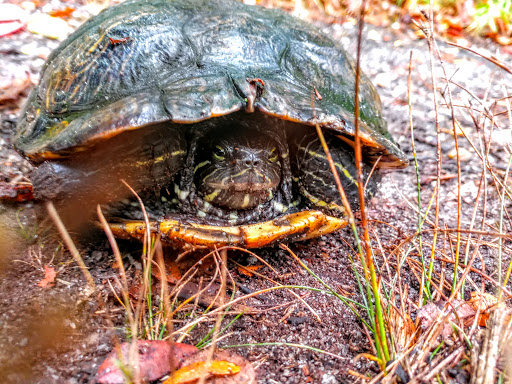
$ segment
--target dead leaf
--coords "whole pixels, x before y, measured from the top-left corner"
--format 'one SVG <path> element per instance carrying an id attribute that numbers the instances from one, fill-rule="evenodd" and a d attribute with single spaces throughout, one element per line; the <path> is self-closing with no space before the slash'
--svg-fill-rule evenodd
<path id="1" fill-rule="evenodd" d="M 183 367 L 172 374 L 170 378 L 165 381 L 164 384 L 186 384 L 193 383 L 203 377 L 208 378 L 214 376 L 223 376 L 234 375 L 240 371 L 240 367 L 227 361 L 218 361 L 214 360 L 209 363 L 202 361 L 193 363 Z"/>
<path id="2" fill-rule="evenodd" d="M 465 162 L 472 161 L 470 160 L 474 159 L 475 154 L 467 149 L 465 148 L 459 148 L 458 152 L 460 161 Z M 447 156 L 451 159 L 455 159 L 457 156 L 457 152 L 456 148 L 453 148 L 453 149 L 449 151 Z"/>
<path id="3" fill-rule="evenodd" d="M 465 301 L 454 299 L 448 308 L 449 314 L 447 318 L 445 318 L 441 335 L 444 341 L 452 336 L 453 330 L 451 323 L 467 325 L 473 321 L 476 311 Z M 426 330 L 435 322 L 439 320 L 439 315 L 446 302 L 444 301 L 440 301 L 435 303 L 429 303 L 417 311 L 417 317 L 420 322 L 420 326 L 422 330 Z"/>
<path id="4" fill-rule="evenodd" d="M 166 274 L 165 279 L 171 284 L 177 284 L 181 280 L 182 276 L 180 269 L 181 264 L 171 260 L 166 260 L 165 262 Z M 152 269 L 152 275 L 159 280 L 162 280 L 162 276 L 161 276 L 159 267 Z"/>
<path id="5" fill-rule="evenodd" d="M 400 312 L 396 307 L 390 305 L 390 314 L 388 320 L 391 329 L 393 333 L 393 340 L 401 350 L 405 350 L 412 341 L 415 336 L 416 328 L 413 322 L 408 314 L 404 311 Z"/>
<path id="6" fill-rule="evenodd" d="M 12 21 L 10 22 L 4 22 L 0 23 L 0 37 L 2 37 L 10 35 L 18 32 L 22 30 L 25 26 L 22 22 L 18 21 Z"/>
<path id="7" fill-rule="evenodd" d="M 67 8 L 51 11 L 48 14 L 53 17 L 64 18 L 70 17 L 75 10 L 75 8 L 69 7 L 65 7 Z"/>
<path id="8" fill-rule="evenodd" d="M 4 104 L 8 104 L 8 102 L 12 102 L 14 104 L 18 102 L 20 98 L 27 94 L 33 85 L 29 73 L 24 73 L 14 72 L 6 76 L 2 76 L 0 79 L 0 103 Z"/>
<path id="9" fill-rule="evenodd" d="M 237 268 L 239 273 L 248 277 L 253 277 L 253 273 L 250 272 L 255 271 L 256 271 L 264 266 L 260 265 L 254 265 L 252 266 L 238 266 Z"/>
<path id="10" fill-rule="evenodd" d="M 488 293 L 482 293 L 478 291 L 472 291 L 471 294 L 471 298 L 468 302 L 475 311 L 480 310 L 478 321 L 479 326 L 485 327 L 489 318 L 489 310 L 497 305 L 498 305 L 498 299 L 494 296 Z"/>
<path id="11" fill-rule="evenodd" d="M 27 15 L 25 11 L 20 7 L 14 4 L 2 3 L 0 6 L 0 23 L 12 21 L 22 21 Z"/>
<path id="12" fill-rule="evenodd" d="M 183 368 L 187 368 L 180 373 L 176 372 L 168 379 L 163 384 L 178 384 L 195 383 L 203 374 L 207 379 L 204 383 L 213 384 L 252 384 L 256 383 L 256 374 L 251 364 L 241 356 L 232 352 L 222 350 L 218 350 L 214 352 L 212 361 L 210 365 L 205 364 L 211 351 L 207 350 L 203 350 L 187 358 L 183 364 Z"/>
<path id="13" fill-rule="evenodd" d="M 174 370 L 180 369 L 186 359 L 197 352 L 197 348 L 191 345 L 179 343 L 175 343 L 159 340 L 138 340 L 137 345 L 139 356 L 139 373 L 141 381 L 154 381 Z M 96 382 L 103 384 L 121 384 L 126 382 L 126 377 L 122 369 L 128 368 L 131 364 L 127 361 L 129 353 L 130 343 L 122 343 L 120 347 L 111 352 L 99 367 L 96 378 Z"/>
<path id="14" fill-rule="evenodd" d="M 14 4 L 5 3 L 7 4 L 0 4 L 0 37 L 6 36 L 17 32 L 22 30 L 25 25 L 25 21 L 27 14 L 22 8 Z"/>
<path id="15" fill-rule="evenodd" d="M 32 18 L 27 24 L 27 28 L 30 32 L 44 36 L 52 39 L 63 40 L 72 32 L 72 28 L 62 19 L 56 17 L 52 17 L 46 14 L 39 14 Z"/>
<path id="16" fill-rule="evenodd" d="M 478 307 L 482 313 L 488 312 L 490 308 L 498 304 L 498 299 L 494 296 L 488 293 L 482 293 L 478 291 L 472 291 L 471 294 L 471 298 L 468 302 L 474 310 L 478 310 Z"/>
<path id="17" fill-rule="evenodd" d="M 179 268 L 175 263 L 171 263 L 170 265 L 166 263 L 167 273 L 167 280 L 171 283 L 175 284 L 182 279 L 182 275 Z"/>
<path id="18" fill-rule="evenodd" d="M 54 268 L 44 265 L 44 278 L 36 284 L 40 287 L 45 288 L 49 288 L 54 286 L 57 273 L 56 273 Z"/>
<path id="19" fill-rule="evenodd" d="M 25 202 L 34 200 L 32 192 L 32 186 L 27 184 L 13 184 L 0 181 L 0 200 L 5 200 L 13 202 Z M 0 92 L 0 102 L 2 102 L 1 97 L 1 89 Z"/>

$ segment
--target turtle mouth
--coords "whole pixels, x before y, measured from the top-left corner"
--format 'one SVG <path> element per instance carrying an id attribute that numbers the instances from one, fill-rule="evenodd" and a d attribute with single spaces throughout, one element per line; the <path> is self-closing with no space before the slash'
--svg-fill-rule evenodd
<path id="1" fill-rule="evenodd" d="M 244 190 L 238 191 L 229 189 L 227 190 L 220 190 L 220 192 L 214 200 L 215 206 L 224 207 L 230 210 L 245 210 L 254 208 L 272 199 L 273 194 L 272 191 L 264 190 L 250 191 Z"/>
<path id="2" fill-rule="evenodd" d="M 220 182 L 206 183 L 210 188 L 214 190 L 226 190 L 232 192 L 237 192 L 250 193 L 264 191 L 271 189 L 273 190 L 276 189 L 279 184 L 279 179 L 273 180 L 265 176 L 250 172 L 247 176 L 242 179 L 241 178 L 235 179 L 231 179 L 227 182 Z"/>

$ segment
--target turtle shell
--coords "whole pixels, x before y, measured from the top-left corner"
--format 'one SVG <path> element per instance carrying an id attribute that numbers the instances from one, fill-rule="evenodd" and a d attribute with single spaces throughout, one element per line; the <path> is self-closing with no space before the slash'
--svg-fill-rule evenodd
<path id="1" fill-rule="evenodd" d="M 346 142 L 352 142 L 354 134 L 354 98 L 355 66 L 338 44 L 312 26 L 281 11 L 247 5 L 231 0 L 137 0 L 124 3 L 106 10 L 83 25 L 54 51 L 45 65 L 39 84 L 32 92 L 20 120 L 14 140 L 15 147 L 36 162 L 70 156 L 112 136 L 159 122 L 193 123 L 243 110 L 250 112 L 258 111 L 278 118 L 313 126 L 317 124 L 335 132 Z M 360 135 L 364 155 L 371 162 L 380 156 L 379 167 L 398 168 L 407 165 L 404 155 L 389 134 L 381 114 L 381 103 L 374 87 L 365 76 L 361 75 L 359 96 L 360 110 Z"/>

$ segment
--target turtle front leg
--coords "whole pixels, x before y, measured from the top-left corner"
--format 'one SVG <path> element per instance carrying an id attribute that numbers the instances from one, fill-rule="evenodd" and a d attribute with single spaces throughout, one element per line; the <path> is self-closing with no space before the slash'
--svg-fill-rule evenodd
<path id="1" fill-rule="evenodd" d="M 99 143 L 91 149 L 75 154 L 70 158 L 57 161 L 48 161 L 41 164 L 35 171 L 32 178 L 35 199 L 56 201 L 58 205 L 74 205 L 78 207 L 90 207 L 94 209 L 97 204 L 108 204 L 122 199 L 132 194 L 121 180 L 125 181 L 137 192 L 148 190 L 157 190 L 171 183 L 177 171 L 182 167 L 186 153 L 186 143 L 181 130 L 161 124 L 121 134 L 105 142 Z"/>
<path id="2" fill-rule="evenodd" d="M 296 178 L 300 192 L 309 206 L 340 216 L 346 213 L 333 175 L 328 161 L 320 141 L 316 134 L 308 134 L 297 144 L 296 153 Z M 359 208 L 359 201 L 357 179 L 357 173 L 353 149 L 342 144 L 336 137 L 326 136 L 326 141 L 344 190 L 350 205 L 354 209 Z M 365 194 L 372 195 L 380 177 L 378 173 L 374 173 L 367 184 Z M 371 166 L 363 163 L 363 177 L 366 181 L 371 171 Z"/>

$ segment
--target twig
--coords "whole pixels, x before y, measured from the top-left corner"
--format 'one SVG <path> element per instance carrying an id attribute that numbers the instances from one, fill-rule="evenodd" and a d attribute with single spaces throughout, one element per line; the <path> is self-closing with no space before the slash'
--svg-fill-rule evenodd
<path id="1" fill-rule="evenodd" d="M 47 210 L 50 216 L 58 230 L 66 245 L 68 249 L 72 255 L 75 261 L 79 266 L 83 274 L 87 281 L 90 288 L 94 291 L 96 291 L 96 286 L 93 279 L 84 262 L 80 254 L 58 214 L 52 202 L 48 201 L 46 205 Z"/>

